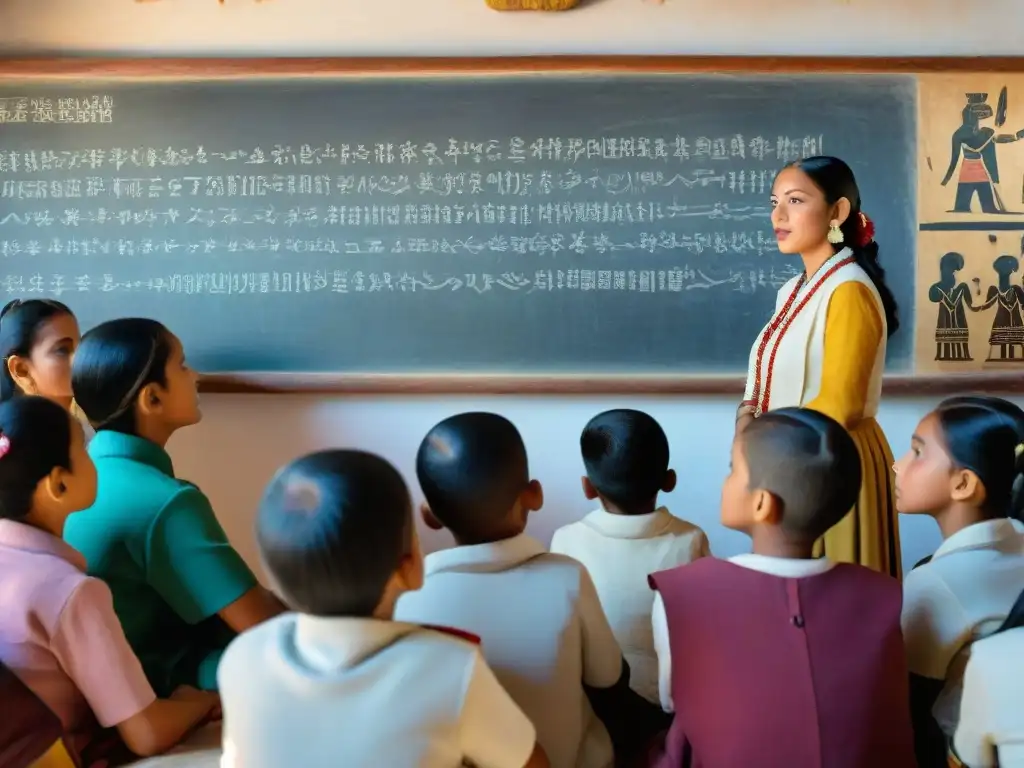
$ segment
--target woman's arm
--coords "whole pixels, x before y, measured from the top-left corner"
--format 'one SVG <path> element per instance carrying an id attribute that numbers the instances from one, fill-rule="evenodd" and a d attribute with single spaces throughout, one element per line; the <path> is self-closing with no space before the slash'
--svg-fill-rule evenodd
<path id="1" fill-rule="evenodd" d="M 827 308 L 821 381 L 818 395 L 805 406 L 829 416 L 850 429 L 862 419 L 877 353 L 883 337 L 883 320 L 873 294 L 867 285 L 851 281 L 837 287 L 831 297 Z"/>

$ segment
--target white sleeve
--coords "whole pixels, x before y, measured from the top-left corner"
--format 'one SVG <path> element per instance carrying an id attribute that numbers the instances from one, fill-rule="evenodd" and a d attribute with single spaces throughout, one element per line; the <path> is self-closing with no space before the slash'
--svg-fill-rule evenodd
<path id="1" fill-rule="evenodd" d="M 652 624 L 654 647 L 658 661 L 658 682 L 660 703 L 665 712 L 674 712 L 674 704 L 672 698 L 672 664 L 666 613 L 663 600 L 660 593 L 656 591 L 652 611 Z"/>
<path id="2" fill-rule="evenodd" d="M 613 633 L 592 580 L 586 567 L 580 566 L 580 584 L 579 607 L 582 629 L 583 651 L 583 682 L 591 687 L 600 689 L 613 686 L 621 677 L 623 670 L 623 656 L 622 651 Z"/>
<path id="3" fill-rule="evenodd" d="M 960 718 L 954 737 L 954 744 L 956 752 L 962 762 L 971 768 L 993 768 L 997 765 L 994 740 L 991 730 L 992 725 L 985 683 L 986 676 L 984 666 L 978 657 L 974 655 L 968 663 L 964 674 L 960 713 Z"/>
<path id="4" fill-rule="evenodd" d="M 913 570 L 906 575 L 903 588 L 904 595 L 901 622 L 907 654 L 909 672 L 932 680 L 946 680 L 949 664 L 973 633 L 972 625 L 955 596 L 946 585 L 928 566 L 924 565 Z"/>
<path id="5" fill-rule="evenodd" d="M 711 556 L 709 541 L 703 530 L 698 529 L 693 539 L 691 546 L 691 562 L 695 561 L 701 558 Z"/>
<path id="6" fill-rule="evenodd" d="M 501 685 L 481 655 L 477 653 L 470 674 L 463 703 L 459 732 L 460 745 L 463 758 L 479 768 L 524 768 L 536 747 L 536 732 L 534 726 Z"/>

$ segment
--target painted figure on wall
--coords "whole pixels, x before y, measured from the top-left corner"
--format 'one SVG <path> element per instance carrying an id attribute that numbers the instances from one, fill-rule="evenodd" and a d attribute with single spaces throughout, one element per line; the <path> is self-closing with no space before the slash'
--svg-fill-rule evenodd
<path id="1" fill-rule="evenodd" d="M 969 349 L 969 329 L 966 317 L 966 308 L 974 309 L 970 289 L 966 283 L 957 281 L 957 273 L 964 268 L 965 262 L 963 255 L 956 252 L 949 252 L 940 257 L 940 280 L 930 287 L 928 297 L 931 302 L 938 304 L 938 313 L 935 331 L 936 350 L 935 361 L 972 361 Z"/>
<path id="2" fill-rule="evenodd" d="M 1024 128 L 1015 134 L 995 133 L 1005 123 L 1008 99 L 1005 85 L 1001 91 L 996 111 L 987 103 L 988 93 L 966 93 L 967 103 L 962 111 L 962 124 L 953 132 L 950 164 L 941 183 L 944 187 L 952 178 L 959 162 L 960 166 L 953 212 L 960 213 L 970 213 L 976 195 L 983 213 L 996 214 L 1009 213 L 1000 195 L 998 186 L 1000 180 L 996 145 L 1012 143 L 1024 139 Z"/>
<path id="3" fill-rule="evenodd" d="M 998 285 L 988 289 L 985 303 L 975 309 L 980 311 L 995 305 L 996 310 L 989 339 L 990 350 L 987 362 L 996 363 L 1024 363 L 1024 287 L 1011 283 L 1011 279 L 1019 270 L 1019 259 L 1011 255 L 1002 255 L 995 260 L 993 268 L 998 277 Z"/>

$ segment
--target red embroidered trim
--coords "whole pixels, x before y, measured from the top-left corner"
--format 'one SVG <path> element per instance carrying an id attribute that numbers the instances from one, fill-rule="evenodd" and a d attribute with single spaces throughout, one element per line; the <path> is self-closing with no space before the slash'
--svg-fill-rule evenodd
<path id="1" fill-rule="evenodd" d="M 457 628 L 435 625 L 431 625 L 423 624 L 423 628 L 459 638 L 475 645 L 481 645 L 481 639 L 479 636 Z"/>
<path id="2" fill-rule="evenodd" d="M 758 409 L 762 414 L 768 411 L 770 400 L 775 358 L 784 336 L 793 321 L 815 293 L 828 278 L 842 267 L 855 262 L 855 257 L 849 257 L 831 266 L 813 286 L 794 309 L 791 315 L 787 314 L 804 282 L 804 277 L 801 278 L 782 310 L 766 331 L 759 346 L 755 372 L 755 400 L 761 400 Z M 780 333 L 769 357 L 763 397 L 759 394 L 763 356 L 771 337 L 777 329 Z"/>

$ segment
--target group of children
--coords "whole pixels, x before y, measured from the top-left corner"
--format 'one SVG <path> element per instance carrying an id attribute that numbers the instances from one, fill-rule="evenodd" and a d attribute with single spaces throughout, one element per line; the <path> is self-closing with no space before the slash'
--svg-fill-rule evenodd
<path id="1" fill-rule="evenodd" d="M 0 698 L 46 704 L 0 723 L 0 765 L 52 765 L 61 759 L 115 763 L 166 752 L 203 724 L 223 718 L 223 767 L 338 766 L 402 768 L 609 768 L 613 766 L 732 768 L 928 768 L 959 760 L 971 767 L 1024 765 L 1024 525 L 1024 411 L 1006 400 L 979 396 L 948 399 L 922 420 L 895 469 L 900 512 L 934 516 L 945 542 L 900 582 L 864 567 L 812 557 L 815 543 L 847 514 L 861 490 L 861 465 L 856 446 L 843 426 L 810 408 L 768 411 L 737 432 L 722 496 L 721 523 L 751 536 L 752 553 L 725 559 L 713 558 L 704 532 L 658 505 L 676 483 L 665 433 L 651 416 L 635 410 L 611 410 L 593 418 L 582 432 L 583 492 L 598 509 L 555 533 L 550 550 L 525 533 L 530 514 L 543 506 L 543 486 L 531 475 L 526 446 L 514 425 L 496 413 L 462 413 L 443 420 L 424 437 L 415 460 L 423 524 L 451 532 L 455 547 L 422 556 L 410 488 L 387 460 L 358 450 L 326 450 L 294 460 L 272 478 L 257 512 L 257 541 L 273 590 L 263 589 L 229 543 L 202 491 L 176 476 L 164 445 L 176 430 L 199 422 L 196 382 L 178 338 L 157 322 L 135 319 L 109 321 L 81 336 L 67 306 L 33 299 L 7 305 L 0 318 Z M 50 713 L 30 727 L 29 712 Z"/>

